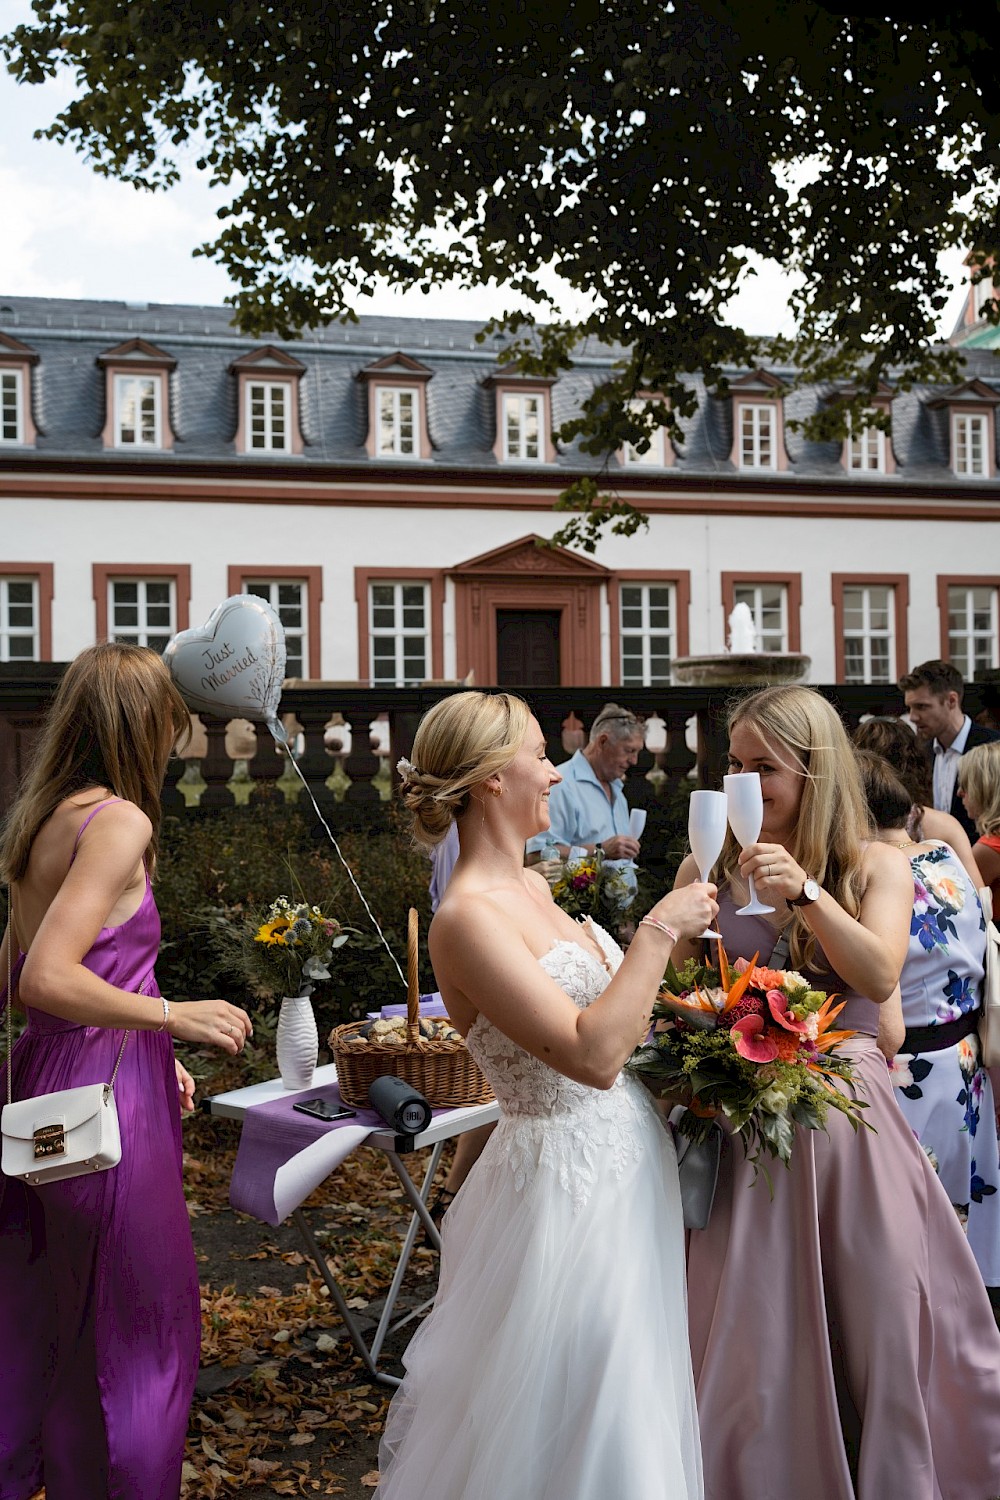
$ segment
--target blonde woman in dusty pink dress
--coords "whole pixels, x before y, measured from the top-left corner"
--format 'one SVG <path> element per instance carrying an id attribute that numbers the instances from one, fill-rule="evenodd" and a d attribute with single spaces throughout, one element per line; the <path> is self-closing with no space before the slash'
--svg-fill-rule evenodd
<path id="1" fill-rule="evenodd" d="M 765 807 L 761 840 L 742 851 L 729 842 L 720 861 L 718 923 L 729 957 L 769 962 L 779 938 L 788 943 L 789 957 L 774 964 L 804 972 L 814 987 L 837 992 L 847 1002 L 839 1022 L 857 1033 L 842 1048 L 851 1056 L 872 1128 L 854 1133 L 843 1116 L 831 1110 L 827 1131 L 797 1131 L 790 1170 L 773 1169 L 773 1199 L 762 1180 L 755 1185 L 740 1145 L 728 1139 L 709 1227 L 690 1236 L 688 1275 L 690 1332 L 704 1454 L 705 1500 L 992 1500 L 1000 1494 L 1000 1339 L 980 1273 L 946 1194 L 893 1098 L 886 1061 L 875 1045 L 880 1007 L 894 995 L 907 948 L 914 893 L 906 855 L 870 839 L 858 770 L 843 726 L 828 702 L 807 688 L 770 688 L 739 703 L 730 720 L 730 770 L 760 773 Z M 749 876 L 774 915 L 740 917 Z M 677 876 L 680 886 L 698 878 L 690 857 Z"/>

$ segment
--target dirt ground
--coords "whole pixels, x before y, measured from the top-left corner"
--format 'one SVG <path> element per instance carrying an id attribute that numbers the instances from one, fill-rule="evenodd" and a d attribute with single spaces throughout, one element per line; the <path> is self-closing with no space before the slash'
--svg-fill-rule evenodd
<path id="1" fill-rule="evenodd" d="M 337 1495 L 355 1500 L 371 1495 L 376 1480 L 378 1442 L 391 1389 L 373 1381 L 353 1349 L 296 1229 L 288 1223 L 275 1229 L 233 1211 L 226 1200 L 237 1135 L 231 1123 L 202 1119 L 187 1126 L 185 1174 L 202 1291 L 203 1333 L 202 1365 L 192 1411 L 183 1500 L 220 1496 Z M 409 1213 L 395 1177 L 378 1152 L 360 1150 L 306 1203 L 306 1216 L 362 1327 L 370 1333 L 377 1324 Z M 387 1339 L 381 1364 L 392 1373 L 401 1374 L 399 1358 L 436 1286 L 437 1255 L 418 1241 L 397 1307 L 397 1317 L 412 1320 Z"/>

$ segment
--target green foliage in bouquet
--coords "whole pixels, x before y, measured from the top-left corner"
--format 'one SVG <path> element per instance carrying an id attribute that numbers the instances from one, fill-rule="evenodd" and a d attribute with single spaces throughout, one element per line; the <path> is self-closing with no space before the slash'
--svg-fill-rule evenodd
<path id="1" fill-rule="evenodd" d="M 210 929 L 222 969 L 242 978 L 256 997 L 276 999 L 284 996 L 311 995 L 317 983 L 330 979 L 333 954 L 347 942 L 349 934 L 334 917 L 324 913 L 319 906 L 301 902 L 294 905 L 282 894 L 266 907 L 252 908 L 235 921 L 231 913 L 216 912 Z"/>
<path id="2" fill-rule="evenodd" d="M 646 1044 L 635 1051 L 629 1065 L 658 1095 L 681 1097 L 688 1103 L 678 1129 L 696 1141 L 706 1140 L 714 1115 L 724 1114 L 741 1140 L 757 1175 L 759 1169 L 771 1183 L 761 1159 L 764 1153 L 789 1166 L 797 1126 L 809 1130 L 825 1128 L 831 1107 L 841 1113 L 857 1131 L 865 1105 L 854 1093 L 852 1063 L 834 1049 L 854 1033 L 831 1028 L 843 1005 L 834 1005 L 835 998 L 813 988 L 795 971 L 774 970 L 740 959 L 731 968 L 720 943 L 718 967 L 691 960 L 678 971 L 669 963 L 653 1014 L 655 1028 Z"/>
<path id="3" fill-rule="evenodd" d="M 617 864 L 606 862 L 599 852 L 566 861 L 561 873 L 552 887 L 553 898 L 562 909 L 575 918 L 588 916 L 612 930 L 627 917 L 635 901 L 636 889 L 634 880 Z"/>

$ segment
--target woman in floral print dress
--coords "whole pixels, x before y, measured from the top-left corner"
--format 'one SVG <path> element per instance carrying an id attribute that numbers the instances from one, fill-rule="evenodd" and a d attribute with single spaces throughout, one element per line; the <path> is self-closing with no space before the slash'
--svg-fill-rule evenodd
<path id="1" fill-rule="evenodd" d="M 911 800 L 887 762 L 865 752 L 858 752 L 869 807 L 881 840 L 903 849 L 909 857 L 914 879 L 914 903 L 908 952 L 900 980 L 906 1038 L 892 1068 L 897 1100 L 935 1168 L 968 1234 L 969 1243 L 988 1287 L 1000 1288 L 1000 1163 L 993 1092 L 987 1070 L 982 1066 L 976 1026 L 981 1005 L 985 947 L 985 920 L 975 885 L 950 845 L 934 839 L 910 839 L 905 829 Z"/>

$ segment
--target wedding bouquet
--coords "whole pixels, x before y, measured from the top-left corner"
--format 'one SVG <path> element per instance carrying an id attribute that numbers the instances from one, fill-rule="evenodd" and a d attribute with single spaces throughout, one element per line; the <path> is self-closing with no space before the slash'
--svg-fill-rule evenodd
<path id="1" fill-rule="evenodd" d="M 635 1051 L 629 1065 L 658 1094 L 680 1093 L 689 1099 L 678 1129 L 696 1142 L 707 1139 L 715 1113 L 724 1114 L 738 1133 L 757 1174 L 763 1151 L 789 1165 L 797 1125 L 809 1130 L 824 1128 L 831 1107 L 843 1114 L 857 1131 L 865 1105 L 853 1093 L 851 1062 L 833 1049 L 854 1032 L 831 1029 L 842 1007 L 795 971 L 773 970 L 742 959 L 730 966 L 720 943 L 718 968 L 690 960 L 678 971 L 670 963 L 654 1009 L 654 1029 L 646 1043 Z M 852 1090 L 845 1094 L 831 1080 L 844 1080 Z"/>
<path id="2" fill-rule="evenodd" d="M 216 945 L 224 969 L 243 978 L 258 995 L 272 998 L 311 994 L 317 982 L 331 978 L 329 966 L 334 951 L 348 941 L 349 932 L 317 906 L 304 903 L 293 904 L 286 896 L 279 896 L 268 906 L 249 910 L 239 923 L 219 915 L 215 928 Z"/>
<path id="3" fill-rule="evenodd" d="M 567 860 L 560 875 L 552 886 L 552 895 L 557 904 L 572 917 L 590 916 L 606 927 L 614 928 L 624 920 L 635 900 L 636 886 L 634 869 L 623 867 L 623 862 L 608 862 L 599 851 Z"/>

